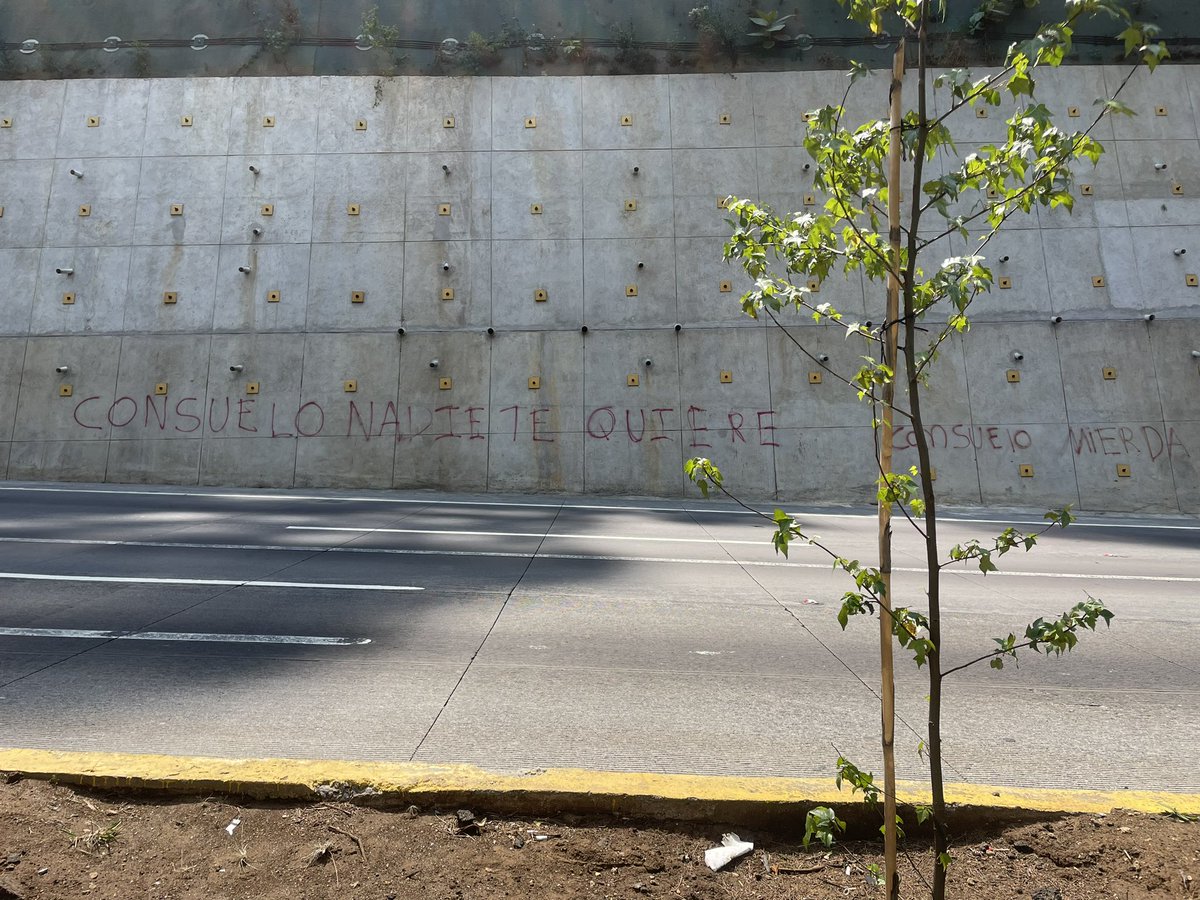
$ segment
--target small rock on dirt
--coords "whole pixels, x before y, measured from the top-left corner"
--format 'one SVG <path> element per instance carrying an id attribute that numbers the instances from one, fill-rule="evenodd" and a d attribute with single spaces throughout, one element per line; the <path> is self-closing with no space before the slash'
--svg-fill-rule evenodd
<path id="1" fill-rule="evenodd" d="M 1061 890 L 1055 887 L 1044 887 L 1035 890 L 1032 895 L 1032 900 L 1062 900 L 1062 895 Z"/>
<path id="2" fill-rule="evenodd" d="M 480 834 L 480 828 L 473 812 L 466 809 L 460 809 L 455 812 L 456 825 L 458 834 Z"/>

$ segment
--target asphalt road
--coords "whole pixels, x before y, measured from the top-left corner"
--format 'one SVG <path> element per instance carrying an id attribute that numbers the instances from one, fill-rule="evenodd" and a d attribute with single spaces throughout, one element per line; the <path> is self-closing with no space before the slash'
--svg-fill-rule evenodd
<path id="1" fill-rule="evenodd" d="M 768 523 L 717 503 L 402 493 L 289 492 L 0 483 L 0 746 L 217 756 L 465 762 L 507 772 L 553 767 L 697 774 L 829 776 L 839 752 L 877 770 L 876 625 L 864 617 L 842 632 L 834 617 L 846 583 L 817 548 L 796 546 L 787 561 L 772 552 Z M 976 666 L 952 677 L 946 691 L 947 776 L 951 781 L 1034 787 L 1200 791 L 1195 755 L 1200 715 L 1200 522 L 1108 517 L 1046 537 L 1033 553 L 1004 556 L 1001 575 L 953 569 L 945 579 L 947 664 L 968 661 L 1039 615 L 1057 614 L 1092 593 L 1117 613 L 1112 629 L 1086 635 L 1067 658 L 1025 655 L 1019 668 Z M 922 675 L 902 655 L 898 660 L 900 776 L 920 779 L 926 692 Z M 876 526 L 873 511 L 807 511 L 804 523 L 844 556 L 873 559 Z M 903 530 L 896 559 L 898 603 L 922 606 L 922 550 Z M 998 532 L 1009 521 L 975 516 L 942 523 L 945 543 Z"/>

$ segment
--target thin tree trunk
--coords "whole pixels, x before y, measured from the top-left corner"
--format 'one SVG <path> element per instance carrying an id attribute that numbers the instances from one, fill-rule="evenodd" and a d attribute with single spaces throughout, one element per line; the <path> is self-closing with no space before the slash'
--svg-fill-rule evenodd
<path id="1" fill-rule="evenodd" d="M 940 589 L 940 559 L 936 528 L 936 506 L 931 477 L 931 460 L 920 407 L 919 386 L 916 378 L 909 374 L 910 409 L 926 506 L 925 510 L 929 636 L 932 647 L 927 656 L 929 686 L 927 755 L 929 760 L 932 801 L 932 816 L 935 832 L 932 900 L 945 900 L 946 870 L 939 859 L 949 850 L 942 762 L 941 714 L 942 700 Z M 914 344 L 918 338 L 910 304 L 906 304 L 906 366 L 910 374 L 916 371 Z"/>
<path id="2" fill-rule="evenodd" d="M 880 568 L 883 590 L 880 596 L 881 730 L 884 768 L 884 837 L 885 881 L 889 900 L 899 898 L 894 746 L 895 702 L 891 600 L 892 564 L 892 504 L 885 499 L 879 503 L 879 546 Z M 888 213 L 892 268 L 888 283 L 884 362 L 897 373 L 900 281 L 898 274 L 901 257 L 901 161 L 902 81 L 904 74 L 905 41 L 901 38 L 895 54 L 890 92 L 890 115 L 891 135 L 889 165 Z M 879 457 L 881 475 L 885 480 L 892 474 L 895 386 L 895 377 L 883 386 Z"/>
<path id="3" fill-rule="evenodd" d="M 920 214 L 919 204 L 915 203 L 909 229 L 909 256 L 904 294 L 905 360 L 912 428 L 915 436 L 923 498 L 925 502 L 925 538 L 928 574 L 927 585 L 930 650 L 927 657 L 929 683 L 927 752 L 929 757 L 935 856 L 932 883 L 932 900 L 944 900 L 946 887 L 946 869 L 941 862 L 941 856 L 949 850 L 942 763 L 941 716 L 942 694 L 940 592 L 940 555 L 937 536 L 937 513 L 930 452 L 921 409 L 920 385 L 917 376 L 916 346 L 918 338 L 912 286 L 915 272 Z M 926 40 L 927 7 L 923 7 L 918 34 L 918 136 L 914 156 L 913 195 L 917 194 L 922 182 L 924 159 L 928 135 Z"/>

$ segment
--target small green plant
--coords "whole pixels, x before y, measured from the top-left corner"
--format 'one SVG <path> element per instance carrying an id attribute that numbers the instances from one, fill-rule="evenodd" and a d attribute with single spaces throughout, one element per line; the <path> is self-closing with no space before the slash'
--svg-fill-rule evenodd
<path id="1" fill-rule="evenodd" d="M 120 821 L 115 821 L 104 828 L 94 825 L 83 833 L 78 835 L 68 832 L 71 838 L 71 847 L 87 855 L 102 855 L 110 852 L 112 844 L 117 840 L 120 829 Z"/>
<path id="2" fill-rule="evenodd" d="M 279 29 L 273 29 L 265 32 L 263 36 L 264 45 L 272 54 L 277 59 L 281 58 L 294 43 L 284 31 Z"/>
<path id="3" fill-rule="evenodd" d="M 488 37 L 477 31 L 471 31 L 468 35 L 465 44 L 465 49 L 469 52 L 479 55 L 491 54 L 496 52 L 502 46 L 494 39 Z"/>
<path id="4" fill-rule="evenodd" d="M 732 47 L 740 33 L 732 17 L 710 5 L 705 5 L 691 9 L 688 14 L 688 23 L 697 30 L 702 39 L 706 39 L 726 48 Z"/>
<path id="5" fill-rule="evenodd" d="M 997 24 L 1007 18 L 1012 12 L 1016 0 L 983 0 L 973 14 L 968 18 L 967 29 L 970 34 L 976 34 L 989 24 Z M 1026 1 L 1025 6 L 1031 7 L 1033 3 Z"/>
<path id="6" fill-rule="evenodd" d="M 1174 821 L 1189 824 L 1194 824 L 1200 822 L 1200 815 L 1181 812 L 1176 808 L 1171 808 L 1163 811 L 1162 815 Z"/>
<path id="7" fill-rule="evenodd" d="M 617 50 L 614 59 L 619 66 L 621 71 L 630 71 L 642 73 L 653 71 L 655 66 L 655 57 L 648 51 L 639 45 L 638 38 L 632 20 L 626 24 L 615 26 L 614 33 Z"/>
<path id="8" fill-rule="evenodd" d="M 150 76 L 152 67 L 151 64 L 151 58 L 148 45 L 140 41 L 133 41 L 131 46 L 134 50 L 133 64 L 132 68 L 134 76 L 140 78 L 146 78 Z"/>
<path id="9" fill-rule="evenodd" d="M 806 814 L 805 831 L 802 841 L 805 850 L 814 839 L 818 841 L 827 849 L 831 848 L 838 833 L 844 833 L 846 828 L 845 821 L 838 819 L 833 809 L 829 807 L 815 807 Z"/>
<path id="10" fill-rule="evenodd" d="M 690 10 L 687 17 L 689 24 L 698 31 L 704 32 L 705 31 L 715 32 L 717 30 L 714 20 L 715 18 L 708 6 L 700 6 Z"/>
<path id="11" fill-rule="evenodd" d="M 500 59 L 499 51 L 502 45 L 498 43 L 497 39 L 489 37 L 477 31 L 471 31 L 466 40 L 460 47 L 456 64 L 462 69 L 473 74 L 477 73 L 485 67 L 495 65 Z"/>
<path id="12" fill-rule="evenodd" d="M 760 26 L 760 30 L 748 32 L 749 37 L 761 38 L 763 49 L 772 49 L 779 43 L 793 40 L 784 31 L 787 21 L 795 16 L 791 15 L 780 16 L 777 10 L 768 12 L 759 11 L 749 17 L 753 24 Z"/>
<path id="13" fill-rule="evenodd" d="M 526 44 L 530 30 L 525 28 L 518 18 L 514 16 L 506 21 L 502 25 L 495 41 L 499 47 L 519 47 Z"/>
<path id="14" fill-rule="evenodd" d="M 297 44 L 301 35 L 301 20 L 299 11 L 295 4 L 294 0 L 286 0 L 278 6 L 279 17 L 273 28 L 265 29 L 263 33 L 263 44 L 277 60 L 282 59 L 289 49 Z"/>
<path id="15" fill-rule="evenodd" d="M 637 41 L 637 35 L 632 21 L 614 27 L 614 37 L 619 53 L 627 53 L 633 50 Z"/>
<path id="16" fill-rule="evenodd" d="M 398 26 L 382 24 L 379 19 L 379 10 L 377 6 L 363 12 L 361 24 L 360 37 L 364 39 L 371 49 L 384 46 L 394 45 L 400 39 L 400 30 Z"/>

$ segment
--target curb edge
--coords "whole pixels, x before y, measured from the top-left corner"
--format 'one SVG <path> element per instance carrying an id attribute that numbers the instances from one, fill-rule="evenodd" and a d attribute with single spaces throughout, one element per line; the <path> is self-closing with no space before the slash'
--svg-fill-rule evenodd
<path id="1" fill-rule="evenodd" d="M 496 813 L 533 816 L 566 813 L 621 816 L 695 822 L 745 822 L 760 825 L 796 825 L 812 805 L 839 804 L 839 812 L 861 804 L 859 798 L 837 788 L 833 779 L 686 775 L 568 769 L 535 769 L 523 772 L 493 772 L 475 766 L 328 760 L 242 759 L 0 748 L 0 771 L 97 789 L 146 791 L 177 795 L 222 793 L 264 801 L 310 801 L 323 799 L 315 789 L 320 785 L 341 784 L 375 791 L 354 799 L 372 806 L 478 805 Z M 1177 812 L 1200 815 L 1200 794 L 1131 790 L 1067 790 L 948 784 L 945 792 L 957 816 L 1009 818 L 1062 814 L 1098 814 L 1119 808 L 1146 813 Z M 929 802 L 929 785 L 917 782 L 898 782 L 897 791 L 902 805 Z"/>

